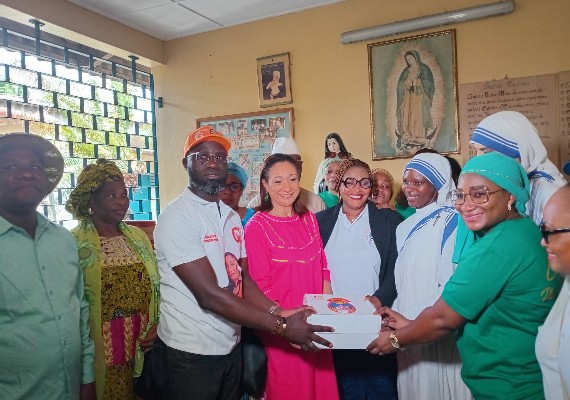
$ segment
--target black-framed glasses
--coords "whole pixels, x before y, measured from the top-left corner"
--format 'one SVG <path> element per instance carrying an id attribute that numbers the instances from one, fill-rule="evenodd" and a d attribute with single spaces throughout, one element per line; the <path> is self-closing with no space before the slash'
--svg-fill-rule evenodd
<path id="1" fill-rule="evenodd" d="M 337 157 L 341 159 L 347 159 L 351 157 L 351 153 L 347 152 L 333 152 L 327 151 L 325 154 L 326 158 L 333 158 Z"/>
<path id="2" fill-rule="evenodd" d="M 241 183 L 237 182 L 233 182 L 229 184 L 226 184 L 226 188 L 227 188 L 233 193 L 235 193 L 243 189 L 243 185 Z"/>
<path id="3" fill-rule="evenodd" d="M 466 197 L 470 197 L 472 202 L 476 204 L 484 204 L 488 202 L 492 194 L 506 190 L 502 188 L 494 191 L 490 191 L 486 186 L 473 186 L 475 187 L 470 187 L 468 193 L 465 193 L 462 189 L 453 190 L 448 193 L 447 198 L 456 206 L 462 205 L 466 202 Z"/>
<path id="4" fill-rule="evenodd" d="M 209 161 L 213 159 L 217 165 L 222 165 L 226 164 L 228 160 L 228 156 L 222 153 L 212 154 L 204 152 L 194 152 L 188 154 L 187 158 L 195 157 L 196 160 L 199 164 L 204 165 L 208 163 Z"/>
<path id="5" fill-rule="evenodd" d="M 570 228 L 562 228 L 550 230 L 546 230 L 544 222 L 539 223 L 539 228 L 542 236 L 544 240 L 548 245 L 549 241 L 549 236 L 558 234 L 562 233 L 566 233 L 570 232 Z"/>
<path id="6" fill-rule="evenodd" d="M 366 189 L 371 188 L 373 184 L 372 180 L 369 178 L 363 178 L 359 180 L 352 178 L 348 177 L 340 182 L 347 188 L 355 188 L 357 184 L 359 184 L 361 188 Z"/>

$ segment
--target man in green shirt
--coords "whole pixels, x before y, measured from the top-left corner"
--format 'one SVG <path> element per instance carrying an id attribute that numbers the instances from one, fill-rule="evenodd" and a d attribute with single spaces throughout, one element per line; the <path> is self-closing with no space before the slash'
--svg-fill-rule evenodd
<path id="1" fill-rule="evenodd" d="M 33 400 L 58 399 L 95 400 L 95 392 L 93 365 L 94 359 L 94 346 L 89 336 L 88 319 L 88 304 L 85 298 L 82 273 L 79 264 L 75 240 L 66 229 L 52 222 L 36 211 L 39 204 L 56 186 L 63 174 L 63 157 L 56 147 L 47 140 L 32 134 L 19 133 L 0 135 L 0 398 Z"/>

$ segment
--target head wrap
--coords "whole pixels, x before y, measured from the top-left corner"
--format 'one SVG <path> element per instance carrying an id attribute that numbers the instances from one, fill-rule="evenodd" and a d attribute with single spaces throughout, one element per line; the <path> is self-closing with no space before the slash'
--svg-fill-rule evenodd
<path id="1" fill-rule="evenodd" d="M 381 168 L 376 168 L 371 171 L 373 176 L 378 173 L 382 174 L 388 177 L 388 178 L 393 186 L 394 183 L 394 179 L 390 172 L 385 169 Z"/>
<path id="2" fill-rule="evenodd" d="M 515 208 L 520 214 L 524 215 L 526 202 L 529 200 L 530 192 L 529 182 L 526 173 L 520 164 L 515 160 L 497 152 L 492 152 L 472 158 L 466 163 L 460 175 L 461 176 L 467 173 L 472 173 L 480 175 L 486 178 L 512 194 L 516 199 Z M 475 241 L 475 234 L 468 230 L 462 218 L 459 218 L 458 225 L 456 243 L 452 260 L 456 264 L 460 261 L 462 253 L 472 246 Z"/>
<path id="3" fill-rule="evenodd" d="M 62 155 L 56 146 L 48 140 L 38 135 L 21 132 L 0 134 L 0 152 L 11 149 L 18 148 L 26 148 L 30 149 L 38 155 L 42 162 L 48 183 L 45 195 L 47 195 L 53 191 L 63 176 L 64 168 L 64 160 Z"/>
<path id="4" fill-rule="evenodd" d="M 473 173 L 482 176 L 496 184 L 516 197 L 515 207 L 520 214 L 525 215 L 525 206 L 529 199 L 530 193 L 529 182 L 525 172 L 520 164 L 513 159 L 499 153 L 493 152 L 475 157 L 467 162 L 460 175 L 461 176 L 467 173 Z"/>
<path id="5" fill-rule="evenodd" d="M 229 162 L 227 165 L 228 173 L 233 175 L 237 177 L 241 183 L 244 188 L 245 188 L 248 180 L 248 176 L 245 170 L 240 166 L 234 162 Z"/>
<path id="6" fill-rule="evenodd" d="M 533 124 L 522 113 L 511 111 L 502 111 L 491 115 L 481 121 L 473 132 L 470 143 L 476 143 L 512 158 L 519 158 L 522 166 L 528 175 L 538 173 L 547 177 L 550 182 L 559 181 L 557 187 L 565 183 L 563 176 L 547 157 L 547 152 Z"/>
<path id="7" fill-rule="evenodd" d="M 65 205 L 66 210 L 72 214 L 75 219 L 84 219 L 89 218 L 88 208 L 92 193 L 108 182 L 117 181 L 121 181 L 124 179 L 122 173 L 114 162 L 101 158 L 93 164 L 88 165 L 83 169 L 78 178 L 76 187 L 72 191 Z"/>
<path id="8" fill-rule="evenodd" d="M 443 206 L 447 201 L 447 196 L 450 191 L 456 189 L 455 184 L 452 178 L 450 164 L 443 156 L 433 153 L 422 153 L 414 156 L 407 164 L 404 171 L 410 169 L 417 171 L 432 183 L 438 192 L 436 203 Z"/>
<path id="9" fill-rule="evenodd" d="M 273 145 L 271 154 L 275 154 L 280 153 L 290 155 L 300 155 L 298 147 L 294 139 L 290 137 L 277 137 Z"/>
<path id="10" fill-rule="evenodd" d="M 326 172 L 329 165 L 334 162 L 341 162 L 344 160 L 338 157 L 333 157 L 331 158 L 325 158 L 319 165 L 313 186 L 313 191 L 316 193 L 320 192 L 319 191 L 319 187 L 321 183 L 325 177 Z"/>
<path id="11" fill-rule="evenodd" d="M 341 180 L 347 170 L 355 166 L 363 167 L 367 172 L 372 181 L 372 174 L 369 165 L 363 161 L 358 159 L 350 158 L 343 161 L 339 167 L 335 175 L 333 191 L 337 193 L 340 193 Z"/>

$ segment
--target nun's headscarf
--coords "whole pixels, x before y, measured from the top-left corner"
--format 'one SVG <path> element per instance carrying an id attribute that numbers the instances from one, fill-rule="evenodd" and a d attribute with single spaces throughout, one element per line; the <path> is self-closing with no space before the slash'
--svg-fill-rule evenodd
<path id="1" fill-rule="evenodd" d="M 248 180 L 248 176 L 245 170 L 240 166 L 234 162 L 229 162 L 227 165 L 228 174 L 234 175 L 234 176 L 238 178 L 243 187 L 245 188 Z"/>
<path id="2" fill-rule="evenodd" d="M 88 210 L 90 200 L 94 191 L 95 191 L 105 184 L 114 181 L 124 181 L 123 174 L 114 162 L 101 158 L 93 164 L 88 165 L 83 169 L 78 178 L 77 185 L 70 194 L 65 206 L 66 210 L 72 214 L 75 219 L 85 219 L 90 217 Z"/>
<path id="3" fill-rule="evenodd" d="M 439 205 L 444 205 L 447 200 L 448 193 L 456 188 L 455 184 L 452 178 L 450 164 L 443 156 L 433 153 L 422 153 L 413 157 L 406 166 L 404 171 L 410 169 L 417 171 L 430 181 L 431 184 L 435 187 L 438 192 L 438 196 L 436 202 Z"/>
<path id="4" fill-rule="evenodd" d="M 476 143 L 512 158 L 519 158 L 522 166 L 529 176 L 536 172 L 543 175 L 549 180 L 561 186 L 565 183 L 563 176 L 548 158 L 546 149 L 543 144 L 534 125 L 521 113 L 513 111 L 502 111 L 491 115 L 481 121 L 474 131 L 470 143 Z"/>

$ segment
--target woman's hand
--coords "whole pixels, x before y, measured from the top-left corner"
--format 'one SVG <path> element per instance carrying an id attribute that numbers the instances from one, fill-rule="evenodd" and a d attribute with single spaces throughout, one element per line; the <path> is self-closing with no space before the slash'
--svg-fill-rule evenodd
<path id="1" fill-rule="evenodd" d="M 382 318 L 382 323 L 383 327 L 388 327 L 393 330 L 401 329 L 412 322 L 399 313 L 394 311 L 388 307 L 381 307 L 377 312 Z"/>
<path id="2" fill-rule="evenodd" d="M 382 307 L 382 303 L 381 302 L 376 296 L 372 295 L 366 295 L 364 299 L 370 301 L 375 308 L 377 310 L 373 313 L 376 315 L 379 315 L 379 311 Z"/>
<path id="3" fill-rule="evenodd" d="M 392 346 L 390 336 L 391 331 L 387 330 L 389 331 L 384 331 L 380 332 L 378 338 L 376 339 L 367 346 L 366 350 L 372 354 L 376 354 L 381 356 L 383 355 L 392 353 L 396 351 L 396 348 Z"/>
<path id="4" fill-rule="evenodd" d="M 139 345 L 144 354 L 152 350 L 152 346 L 154 341 L 157 337 L 157 331 L 158 323 L 153 324 L 151 327 L 144 338 L 140 338 L 139 341 Z"/>

